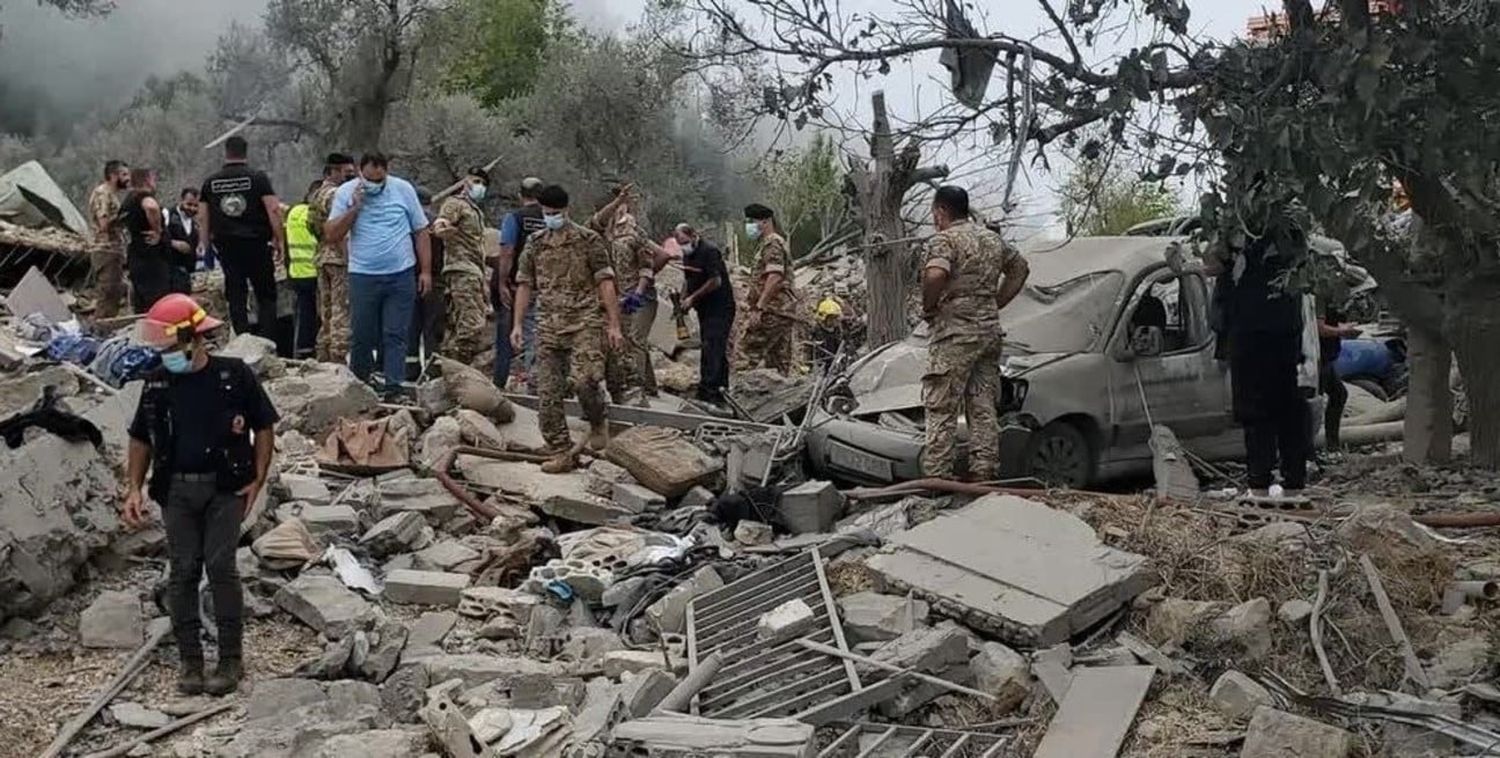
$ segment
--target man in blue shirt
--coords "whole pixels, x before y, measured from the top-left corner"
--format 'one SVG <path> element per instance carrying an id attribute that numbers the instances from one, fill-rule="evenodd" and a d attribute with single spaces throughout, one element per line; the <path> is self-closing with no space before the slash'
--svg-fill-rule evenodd
<path id="1" fill-rule="evenodd" d="M 373 356 L 378 346 L 382 360 L 383 390 L 388 399 L 399 397 L 404 376 L 408 334 L 417 297 L 431 290 L 431 247 L 426 218 L 414 187 L 408 181 L 388 174 L 388 158 L 380 152 L 366 153 L 360 160 L 361 176 L 337 188 L 324 238 L 334 243 L 347 239 L 351 333 L 350 369 L 362 380 L 368 381 L 373 371 Z"/>

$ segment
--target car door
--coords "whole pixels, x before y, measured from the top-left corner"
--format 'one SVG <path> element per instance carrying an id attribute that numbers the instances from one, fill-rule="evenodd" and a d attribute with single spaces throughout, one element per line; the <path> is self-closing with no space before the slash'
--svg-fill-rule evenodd
<path id="1" fill-rule="evenodd" d="M 1212 333 L 1207 324 L 1207 284 L 1199 273 L 1177 274 L 1163 265 L 1144 274 L 1124 308 L 1108 348 L 1112 415 L 1116 457 L 1123 458 L 1149 458 L 1148 443 L 1151 423 L 1166 425 L 1191 449 L 1195 440 L 1204 440 L 1224 433 L 1228 423 L 1222 402 L 1226 374 L 1214 359 Z M 1158 339 L 1135 339 L 1143 328 L 1160 330 Z"/>

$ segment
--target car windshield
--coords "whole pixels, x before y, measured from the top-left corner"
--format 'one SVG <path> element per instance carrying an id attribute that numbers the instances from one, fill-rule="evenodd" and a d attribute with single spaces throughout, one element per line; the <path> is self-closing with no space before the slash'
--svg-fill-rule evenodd
<path id="1" fill-rule="evenodd" d="M 1030 284 L 1002 311 L 1001 318 L 1006 337 L 1007 348 L 1015 348 L 1034 353 L 1061 352 L 1079 352 L 1089 350 L 1109 327 L 1124 286 L 1124 275 L 1117 271 L 1100 271 L 1073 277 L 1055 284 Z"/>

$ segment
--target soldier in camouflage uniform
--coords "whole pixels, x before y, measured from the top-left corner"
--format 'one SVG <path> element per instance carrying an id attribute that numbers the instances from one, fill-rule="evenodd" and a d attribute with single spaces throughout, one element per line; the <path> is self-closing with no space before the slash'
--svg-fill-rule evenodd
<path id="1" fill-rule="evenodd" d="M 787 241 L 777 230 L 772 209 L 763 205 L 753 204 L 745 208 L 747 237 L 760 241 L 749 296 L 750 311 L 741 341 L 741 368 L 756 368 L 763 365 L 784 374 L 791 374 L 795 367 L 798 300 L 792 281 L 791 255 Z"/>
<path id="2" fill-rule="evenodd" d="M 467 173 L 464 187 L 443 202 L 433 226 L 434 233 L 444 241 L 443 283 L 446 300 L 446 335 L 441 352 L 447 357 L 469 365 L 485 346 L 487 334 L 486 309 L 487 280 L 485 274 L 484 221 L 482 212 L 478 205 L 485 197 L 489 180 L 488 172 L 480 167 L 472 167 Z"/>
<path id="3" fill-rule="evenodd" d="M 644 408 L 647 396 L 656 394 L 656 384 L 650 358 L 649 333 L 656 314 L 657 302 L 654 282 L 658 259 L 665 261 L 665 253 L 647 237 L 630 212 L 631 196 L 629 184 L 617 189 L 615 198 L 590 218 L 589 228 L 605 236 L 611 246 L 611 260 L 624 301 L 631 303 L 626 317 L 630 327 L 624 330 L 625 344 L 622 350 L 610 351 L 606 356 L 606 385 L 614 403 L 627 403 L 634 397 Z"/>
<path id="4" fill-rule="evenodd" d="M 344 363 L 349 349 L 350 321 L 346 241 L 334 242 L 324 241 L 324 225 L 328 221 L 335 194 L 340 185 L 355 178 L 357 174 L 353 159 L 345 154 L 333 153 L 325 161 L 323 185 L 309 199 L 308 224 L 319 243 L 316 261 L 318 271 L 317 304 L 320 327 L 316 345 L 316 359 L 323 362 Z"/>
<path id="5" fill-rule="evenodd" d="M 936 191 L 932 210 L 938 233 L 928 242 L 923 268 L 922 291 L 923 312 L 930 325 L 929 347 L 930 365 L 923 379 L 926 414 L 926 442 L 921 459 L 925 476 L 950 479 L 954 476 L 958 414 L 966 409 L 969 432 L 968 477 L 975 482 L 993 479 L 998 472 L 1001 329 L 999 311 L 1020 292 L 1029 271 L 1025 260 L 995 233 L 970 220 L 967 191 L 949 185 Z"/>
<path id="6" fill-rule="evenodd" d="M 89 212 L 94 231 L 94 246 L 90 256 L 91 276 L 94 283 L 95 319 L 108 319 L 119 315 L 125 301 L 126 291 L 124 268 L 126 233 L 124 226 L 117 223 L 121 207 L 120 193 L 130 186 L 130 170 L 122 161 L 110 160 L 105 165 L 103 181 L 93 189 L 88 199 Z"/>
<path id="7" fill-rule="evenodd" d="M 578 449 L 573 446 L 565 421 L 564 401 L 570 389 L 576 394 L 591 425 L 590 444 L 596 449 L 606 448 L 609 436 L 606 409 L 599 385 L 604 376 L 604 339 L 614 351 L 623 345 L 617 296 L 607 243 L 596 233 L 567 219 L 568 193 L 562 188 L 553 184 L 540 191 L 538 198 L 544 213 L 545 228 L 528 239 L 519 262 L 511 343 L 519 350 L 522 344 L 524 315 L 534 290 L 538 299 L 538 344 L 539 426 L 554 456 L 543 465 L 544 472 L 559 473 L 576 467 Z"/>

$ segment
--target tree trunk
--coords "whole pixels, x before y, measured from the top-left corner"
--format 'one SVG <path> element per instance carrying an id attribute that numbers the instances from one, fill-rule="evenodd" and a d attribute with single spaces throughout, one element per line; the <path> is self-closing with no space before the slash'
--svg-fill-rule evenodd
<path id="1" fill-rule="evenodd" d="M 1496 294 L 1496 282 L 1490 277 L 1476 277 L 1448 293 L 1445 324 L 1445 331 L 1457 359 L 1469 405 L 1468 425 L 1471 447 L 1470 458 L 1474 465 L 1493 470 L 1500 470 L 1500 295 Z M 1442 378 L 1444 388 L 1449 387 L 1446 369 Z"/>
<path id="2" fill-rule="evenodd" d="M 1452 399 L 1449 382 L 1451 355 L 1449 347 L 1440 335 L 1415 324 L 1408 324 L 1408 363 L 1410 368 L 1403 436 L 1403 456 L 1406 460 L 1419 463 L 1442 463 L 1450 460 L 1452 445 Z"/>
<path id="3" fill-rule="evenodd" d="M 346 143 L 349 149 L 354 151 L 356 159 L 361 152 L 379 150 L 388 106 L 388 102 L 370 102 L 362 100 L 351 105 L 349 109 L 346 133 Z"/>

